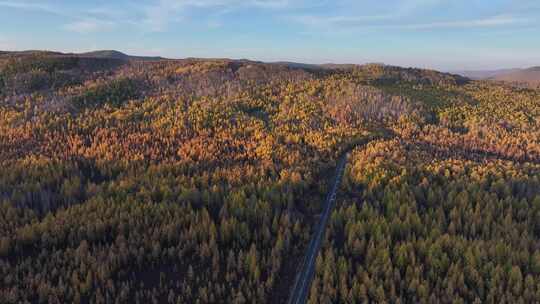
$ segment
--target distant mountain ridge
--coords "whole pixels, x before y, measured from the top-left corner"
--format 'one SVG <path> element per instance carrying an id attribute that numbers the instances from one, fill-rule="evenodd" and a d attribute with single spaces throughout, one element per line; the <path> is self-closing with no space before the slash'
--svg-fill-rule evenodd
<path id="1" fill-rule="evenodd" d="M 473 79 L 478 80 L 487 80 L 500 81 L 523 84 L 534 86 L 540 85 L 540 65 L 535 67 L 520 69 L 519 68 L 513 69 L 490 70 L 486 71 L 454 71 L 454 73 Z"/>
<path id="2" fill-rule="evenodd" d="M 516 69 L 509 69 L 487 70 L 470 70 L 456 71 L 452 71 L 452 73 L 454 73 L 467 77 L 471 79 L 479 80 L 483 80 L 495 77 L 500 75 L 507 74 L 519 71 L 520 69 L 514 68 Z"/>
<path id="3" fill-rule="evenodd" d="M 108 59 L 125 60 L 125 61 L 134 60 L 150 61 L 153 60 L 163 60 L 167 58 L 156 56 L 132 56 L 119 51 L 113 50 L 100 50 L 88 52 L 80 53 L 66 53 L 56 52 L 37 50 L 27 50 L 25 51 L 0 51 L 0 55 L 47 55 L 68 56 L 72 56 L 92 58 Z"/>
<path id="4" fill-rule="evenodd" d="M 512 82 L 517 83 L 525 83 L 531 85 L 540 85 L 540 66 L 519 70 L 509 73 L 501 74 L 489 79 L 500 81 Z"/>
<path id="5" fill-rule="evenodd" d="M 90 52 L 75 54 L 75 55 L 87 57 L 100 58 L 120 59 L 123 60 L 161 60 L 165 59 L 165 58 L 158 56 L 134 56 L 128 55 L 119 51 L 113 50 L 97 50 L 99 51 L 94 51 Z"/>
<path id="6" fill-rule="evenodd" d="M 452 71 L 449 73 L 475 80 L 487 80 L 502 81 L 523 84 L 535 87 L 540 85 L 540 66 L 524 69 L 479 70 L 474 70 Z M 14 51 L 0 51 L 0 56 L 21 56 L 34 55 L 57 56 L 72 56 L 93 59 L 106 59 L 115 60 L 119 62 L 132 61 L 152 61 L 167 60 L 167 58 L 156 56 L 134 56 L 115 50 L 101 50 L 79 53 L 66 53 L 38 50 Z M 314 71 L 319 70 L 347 70 L 362 66 L 362 64 L 335 64 L 331 63 L 321 64 L 314 64 L 295 62 L 282 61 L 280 62 L 272 62 L 268 64 L 283 66 L 290 68 L 308 70 Z M 195 60 L 208 60 L 200 58 L 201 59 L 191 58 Z M 386 66 L 383 64 L 379 63 L 375 65 Z M 257 61 L 246 60 L 252 62 L 259 62 Z M 232 60 L 235 61 L 244 61 L 242 60 Z"/>

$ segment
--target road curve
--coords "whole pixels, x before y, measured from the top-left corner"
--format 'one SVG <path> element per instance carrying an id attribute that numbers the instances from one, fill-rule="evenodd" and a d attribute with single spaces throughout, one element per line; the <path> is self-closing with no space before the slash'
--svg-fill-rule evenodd
<path id="1" fill-rule="evenodd" d="M 320 249 L 329 218 L 335 205 L 337 191 L 341 182 L 346 163 L 347 164 L 348 152 L 339 159 L 335 175 L 332 181 L 332 187 L 326 198 L 324 210 L 310 242 L 309 246 L 291 292 L 288 303 L 291 304 L 302 304 L 306 303 L 308 298 L 311 284 L 315 269 L 315 261 Z"/>

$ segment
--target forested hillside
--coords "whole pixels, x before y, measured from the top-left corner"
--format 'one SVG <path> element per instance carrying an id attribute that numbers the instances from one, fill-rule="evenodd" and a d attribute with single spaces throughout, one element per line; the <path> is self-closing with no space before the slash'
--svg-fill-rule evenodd
<path id="1" fill-rule="evenodd" d="M 438 124 L 421 125 L 411 122 L 394 125 L 397 138 L 376 141 L 353 150 L 344 181 L 345 186 L 338 200 L 341 204 L 333 214 L 325 245 L 317 260 L 317 274 L 312 286 L 309 303 L 534 303 L 540 301 L 540 161 L 539 152 L 540 94 L 530 90 L 519 90 L 482 83 L 474 83 L 458 88 L 443 89 L 454 102 L 440 104 L 435 109 Z"/>
<path id="2" fill-rule="evenodd" d="M 540 164 L 540 90 L 518 89 L 431 71 L 375 65 L 320 69 L 227 60 L 182 60 L 128 61 L 111 58 L 36 52 L 0 55 L 0 303 L 284 303 L 321 208 L 335 162 L 346 151 L 353 149 L 344 183 L 315 275 L 310 303 L 399 302 L 505 301 L 510 303 L 540 301 Z"/>

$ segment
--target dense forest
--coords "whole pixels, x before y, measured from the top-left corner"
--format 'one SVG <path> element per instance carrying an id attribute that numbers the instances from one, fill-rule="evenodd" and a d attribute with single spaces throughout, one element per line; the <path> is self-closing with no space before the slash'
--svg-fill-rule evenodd
<path id="1" fill-rule="evenodd" d="M 375 65 L 313 68 L 235 60 L 128 60 L 38 52 L 0 54 L 0 303 L 285 303 L 320 211 L 337 158 L 352 150 L 342 189 L 319 257 L 309 303 L 399 302 L 403 303 L 540 302 L 540 90 L 517 88 L 503 84 L 475 81 L 434 71 Z"/>
<path id="2" fill-rule="evenodd" d="M 402 87 L 404 94 L 426 98 L 431 91 L 434 100 L 443 101 L 433 104 L 436 124 L 421 124 L 405 119 L 392 127 L 397 137 L 373 141 L 352 151 L 339 200 L 340 204 L 332 215 L 324 246 L 316 262 L 316 277 L 311 288 L 309 303 L 535 303 L 540 301 L 540 158 L 539 149 L 540 95 L 538 91 L 517 89 L 485 83 L 472 83 L 465 86 L 418 90 Z"/>

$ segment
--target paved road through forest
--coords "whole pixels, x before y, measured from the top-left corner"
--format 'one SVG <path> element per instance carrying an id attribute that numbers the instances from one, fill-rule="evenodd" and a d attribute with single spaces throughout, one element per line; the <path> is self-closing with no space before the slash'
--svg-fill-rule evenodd
<path id="1" fill-rule="evenodd" d="M 336 194 L 342 179 L 345 166 L 347 162 L 348 154 L 347 153 L 339 159 L 335 175 L 332 181 L 332 187 L 326 198 L 324 210 L 308 248 L 294 285 L 288 302 L 290 304 L 302 304 L 306 303 L 308 298 L 311 284 L 315 269 L 315 261 L 321 246 L 325 230 L 330 216 L 335 205 L 336 198 Z"/>

